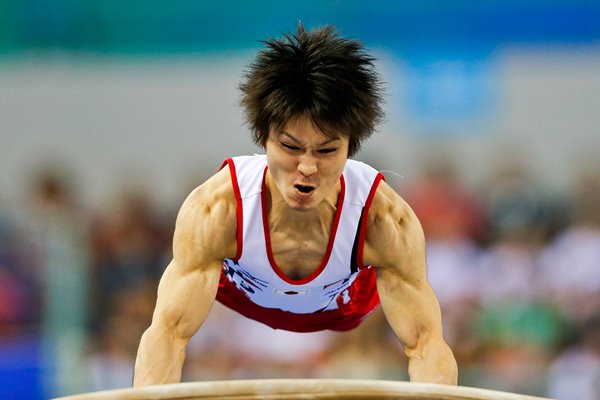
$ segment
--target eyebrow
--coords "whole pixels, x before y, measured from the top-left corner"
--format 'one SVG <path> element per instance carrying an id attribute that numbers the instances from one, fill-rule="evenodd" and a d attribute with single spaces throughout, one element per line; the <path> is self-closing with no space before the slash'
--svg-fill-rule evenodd
<path id="1" fill-rule="evenodd" d="M 286 131 L 281 131 L 280 133 L 280 137 L 281 135 L 285 136 L 296 143 L 302 145 L 301 141 L 288 132 Z M 340 140 L 340 138 L 330 138 L 319 144 L 318 143 L 318 147 L 324 146 Z"/>

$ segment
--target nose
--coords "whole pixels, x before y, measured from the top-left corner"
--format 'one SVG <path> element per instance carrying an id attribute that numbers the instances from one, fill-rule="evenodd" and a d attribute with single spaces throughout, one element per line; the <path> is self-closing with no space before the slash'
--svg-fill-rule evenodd
<path id="1" fill-rule="evenodd" d="M 303 176 L 308 177 L 316 173 L 318 169 L 316 159 L 309 154 L 305 154 L 300 157 L 297 169 Z"/>

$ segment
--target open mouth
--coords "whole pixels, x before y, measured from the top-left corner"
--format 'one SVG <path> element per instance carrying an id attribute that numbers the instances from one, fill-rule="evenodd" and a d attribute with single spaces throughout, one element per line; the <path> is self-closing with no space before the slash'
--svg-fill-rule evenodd
<path id="1" fill-rule="evenodd" d="M 315 188 L 311 186 L 299 185 L 301 184 L 296 184 L 295 187 L 299 192 L 307 194 L 312 192 L 314 189 Z"/>

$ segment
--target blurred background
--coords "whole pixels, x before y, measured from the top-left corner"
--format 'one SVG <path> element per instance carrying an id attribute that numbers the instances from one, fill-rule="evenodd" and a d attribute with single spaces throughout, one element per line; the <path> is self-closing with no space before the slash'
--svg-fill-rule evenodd
<path id="1" fill-rule="evenodd" d="M 238 103 L 240 77 L 263 40 L 294 29 L 299 20 L 308 28 L 333 23 L 342 35 L 362 40 L 375 55 L 386 85 L 386 121 L 356 157 L 385 171 L 389 183 L 412 204 L 427 233 L 428 273 L 443 308 L 445 333 L 460 365 L 460 384 L 565 399 L 600 399 L 600 14 L 600 1 L 428 1 L 416 2 L 337 0 L 291 2 L 267 1 L 206 1 L 0 0 L 0 399 L 33 399 L 130 386 L 139 337 L 150 322 L 158 280 L 171 255 L 170 243 L 176 212 L 186 195 L 215 171 L 226 157 L 262 151 L 251 143 Z M 327 332 L 302 335 L 271 331 L 217 305 L 189 347 L 183 380 L 294 377 L 407 379 L 405 357 L 379 310 L 358 329 L 345 334 Z"/>

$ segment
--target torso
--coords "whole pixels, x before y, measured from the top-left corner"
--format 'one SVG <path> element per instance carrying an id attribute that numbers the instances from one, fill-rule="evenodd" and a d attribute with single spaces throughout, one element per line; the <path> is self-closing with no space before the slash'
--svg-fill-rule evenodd
<path id="1" fill-rule="evenodd" d="M 278 267 L 288 277 L 294 279 L 302 279 L 312 274 L 319 266 L 325 256 L 331 233 L 331 229 L 336 211 L 337 199 L 339 195 L 339 187 L 335 187 L 327 200 L 323 202 L 318 209 L 307 212 L 298 212 L 287 210 L 280 212 L 273 210 L 273 206 L 269 203 L 268 211 L 269 231 L 273 256 Z M 271 199 L 271 195 L 267 195 L 267 199 Z"/>
<path id="2" fill-rule="evenodd" d="M 378 303 L 374 269 L 360 262 L 364 234 L 358 234 L 364 207 L 382 176 L 376 170 L 354 161 L 344 170 L 344 176 L 326 199 L 313 209 L 302 211 L 292 209 L 268 190 L 268 171 L 264 158 L 257 156 L 244 156 L 226 161 L 230 168 L 238 206 L 238 253 L 224 259 L 217 300 L 248 317 L 276 328 L 298 331 L 311 331 L 325 329 L 348 329 L 361 321 Z"/>
<path id="3" fill-rule="evenodd" d="M 325 255 L 336 210 L 334 198 L 339 194 L 339 189 L 332 194 L 332 199 L 326 205 L 321 218 L 305 219 L 303 215 L 297 218 L 276 218 L 269 212 L 269 231 L 273 256 L 280 270 L 287 276 L 293 279 L 302 279 L 312 274 L 319 266 Z M 389 193 L 382 196 L 381 192 L 394 191 L 383 182 L 377 190 L 380 194 L 375 196 L 373 206 L 368 219 L 369 232 L 376 226 L 382 209 L 390 209 Z M 226 167 L 219 174 L 224 175 L 220 180 L 227 183 L 227 191 L 219 198 L 231 208 L 236 208 L 235 197 L 230 182 L 230 174 Z M 365 264 L 379 265 L 376 261 L 378 252 L 368 240 L 375 235 L 367 233 L 365 244 Z M 235 213 L 230 213 L 232 219 L 225 224 L 234 228 L 236 224 Z M 232 245 L 225 258 L 233 258 L 235 253 Z M 235 240 L 235 229 L 228 229 L 228 236 Z M 282 219 L 286 222 L 281 223 Z"/>

